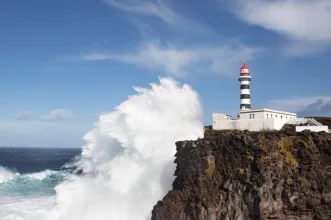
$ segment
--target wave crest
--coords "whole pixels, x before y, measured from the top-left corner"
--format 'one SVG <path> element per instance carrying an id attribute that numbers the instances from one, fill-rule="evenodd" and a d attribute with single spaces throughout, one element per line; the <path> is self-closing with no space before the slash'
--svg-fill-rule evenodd
<path id="1" fill-rule="evenodd" d="M 28 195 L 26 194 L 35 195 L 51 195 L 55 193 L 54 188 L 55 186 L 64 180 L 67 175 L 71 174 L 67 171 L 59 171 L 45 170 L 40 172 L 32 173 L 25 174 L 15 173 L 9 169 L 4 167 L 0 167 L 0 176 L 1 180 L 0 185 L 0 195 L 4 196 L 5 195 L 11 196 Z"/>

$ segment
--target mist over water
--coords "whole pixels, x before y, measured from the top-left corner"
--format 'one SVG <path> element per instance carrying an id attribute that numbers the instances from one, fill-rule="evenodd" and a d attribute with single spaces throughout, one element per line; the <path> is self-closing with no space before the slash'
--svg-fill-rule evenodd
<path id="1" fill-rule="evenodd" d="M 68 219 L 73 220 L 109 219 L 120 220 L 144 220 L 150 218 L 153 206 L 170 190 L 174 178 L 173 174 L 175 169 L 174 156 L 176 151 L 175 142 L 181 140 L 192 140 L 203 137 L 202 110 L 199 103 L 198 94 L 187 85 L 178 85 L 176 81 L 168 78 L 160 78 L 160 84 L 151 84 L 151 88 L 134 88 L 138 94 L 132 96 L 115 108 L 114 112 L 102 114 L 95 128 L 84 137 L 86 144 L 83 148 L 81 158 L 77 164 L 89 173 L 79 177 L 72 175 L 67 180 L 56 186 L 56 206 L 45 214 L 45 219 L 50 220 Z"/>

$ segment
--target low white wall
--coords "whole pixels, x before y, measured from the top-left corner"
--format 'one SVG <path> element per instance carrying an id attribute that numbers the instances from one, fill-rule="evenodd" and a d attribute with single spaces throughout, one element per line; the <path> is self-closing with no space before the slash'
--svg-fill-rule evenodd
<path id="1" fill-rule="evenodd" d="M 279 119 L 271 118 L 265 119 L 267 118 L 247 119 L 242 119 L 230 121 L 224 120 L 220 120 L 214 117 L 213 122 L 213 129 L 218 130 L 234 130 L 232 129 L 243 130 L 257 131 L 266 130 L 280 130 L 286 122 L 288 120 L 284 119 Z"/>
<path id="2" fill-rule="evenodd" d="M 328 132 L 329 128 L 328 130 L 328 126 L 296 126 L 296 132 L 300 132 L 306 130 L 310 130 L 316 132 L 323 131 Z"/>

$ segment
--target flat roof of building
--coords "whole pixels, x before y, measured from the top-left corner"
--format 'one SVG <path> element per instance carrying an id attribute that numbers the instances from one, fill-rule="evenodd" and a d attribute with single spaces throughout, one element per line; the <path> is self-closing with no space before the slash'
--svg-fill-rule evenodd
<path id="1" fill-rule="evenodd" d="M 242 110 L 241 109 L 240 114 L 243 113 L 262 112 L 268 112 L 273 113 L 284 114 L 296 116 L 296 113 L 282 111 L 270 109 L 262 108 L 264 109 L 256 109 L 246 110 Z"/>

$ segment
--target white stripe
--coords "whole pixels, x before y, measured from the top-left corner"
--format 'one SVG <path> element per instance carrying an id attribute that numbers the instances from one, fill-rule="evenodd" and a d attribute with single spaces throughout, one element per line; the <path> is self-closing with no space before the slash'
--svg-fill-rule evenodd
<path id="1" fill-rule="evenodd" d="M 240 94 L 250 94 L 250 89 L 241 89 L 240 92 Z"/>
<path id="2" fill-rule="evenodd" d="M 250 104 L 250 99 L 241 99 L 240 102 L 240 104 Z"/>
<path id="3" fill-rule="evenodd" d="M 249 73 L 249 69 L 243 69 L 242 68 L 241 73 Z"/>
<path id="4" fill-rule="evenodd" d="M 240 84 L 243 85 L 249 85 L 250 83 L 250 81 L 241 81 Z"/>

